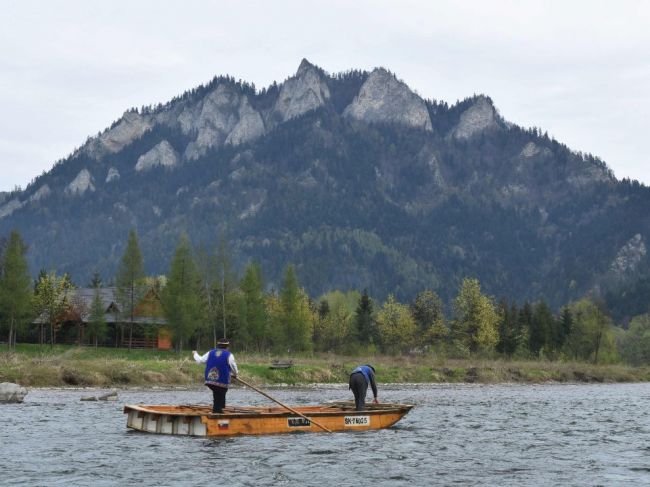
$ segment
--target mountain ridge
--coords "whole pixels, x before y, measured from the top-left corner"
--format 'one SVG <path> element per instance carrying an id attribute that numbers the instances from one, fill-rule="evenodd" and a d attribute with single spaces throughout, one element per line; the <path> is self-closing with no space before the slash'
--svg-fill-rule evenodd
<path id="1" fill-rule="evenodd" d="M 31 269 L 57 267 L 84 281 L 95 269 L 112 276 L 127 232 L 132 226 L 139 230 L 150 273 L 164 272 L 179 231 L 186 230 L 197 244 L 214 242 L 218 235 L 227 234 L 241 263 L 252 258 L 261 260 L 272 285 L 276 284 L 284 264 L 294 262 L 309 291 L 316 294 L 334 287 L 371 287 L 380 298 L 391 291 L 405 298 L 421 287 L 432 287 L 447 299 L 462 276 L 479 276 L 491 293 L 521 299 L 547 298 L 557 306 L 586 292 L 605 292 L 618 285 L 628 285 L 650 273 L 645 247 L 650 225 L 641 208 L 650 200 L 648 188 L 635 182 L 616 179 L 606 164 L 593 156 L 576 153 L 535 129 L 524 129 L 504 120 L 488 96 L 476 95 L 454 104 L 423 99 L 385 68 L 331 75 L 304 59 L 293 76 L 261 90 L 222 76 L 157 106 L 130 111 L 30 184 L 24 191 L 10 193 L 0 203 L 0 235 L 17 227 L 29 242 Z M 85 233 L 73 242 L 64 233 L 77 228 Z M 601 237 L 595 247 L 578 239 Z M 437 253 L 427 246 L 435 235 Z M 98 219 L 111 229 L 96 228 Z M 589 270 L 579 269 L 586 258 Z"/>

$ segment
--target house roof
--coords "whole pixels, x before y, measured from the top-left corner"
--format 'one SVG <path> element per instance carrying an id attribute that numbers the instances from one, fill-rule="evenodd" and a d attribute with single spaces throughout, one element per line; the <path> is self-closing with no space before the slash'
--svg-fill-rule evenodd
<path id="1" fill-rule="evenodd" d="M 108 287 L 104 288 L 75 288 L 66 291 L 64 297 L 72 307 L 77 309 L 82 322 L 87 323 L 90 319 L 92 305 L 96 292 L 98 292 L 101 300 L 105 315 L 105 319 L 107 323 L 130 322 L 130 317 L 127 319 L 121 316 L 121 307 L 119 303 L 117 289 L 116 287 Z M 166 324 L 166 320 L 161 317 L 137 315 L 133 317 L 133 323 L 140 324 L 151 324 L 162 325 Z M 45 323 L 46 321 L 42 314 L 34 320 L 34 323 Z"/>

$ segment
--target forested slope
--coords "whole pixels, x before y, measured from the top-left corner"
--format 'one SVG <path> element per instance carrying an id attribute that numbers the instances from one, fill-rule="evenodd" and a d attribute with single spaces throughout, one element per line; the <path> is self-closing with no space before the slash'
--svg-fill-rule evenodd
<path id="1" fill-rule="evenodd" d="M 650 276 L 646 245 L 650 230 L 650 189 L 635 182 L 617 180 L 600 159 L 574 152 L 538 129 L 525 129 L 507 122 L 486 96 L 475 96 L 454 104 L 422 99 L 386 69 L 331 75 L 303 60 L 295 76 L 262 90 L 222 76 L 165 104 L 126 112 L 116 123 L 37 178 L 26 189 L 4 196 L 0 208 L 0 236 L 16 228 L 30 247 L 28 255 L 34 275 L 42 267 L 68 273 L 78 282 L 86 282 L 96 270 L 108 281 L 114 274 L 130 228 L 137 229 L 148 274 L 165 273 L 180 232 L 186 232 L 195 245 L 216 246 L 221 235 L 227 239 L 240 265 L 251 259 L 259 260 L 271 286 L 276 286 L 287 263 L 292 262 L 311 296 L 333 289 L 366 288 L 379 299 L 393 292 L 399 299 L 410 299 L 419 291 L 430 287 L 448 302 L 465 276 L 478 277 L 487 293 L 519 300 L 544 298 L 556 307 L 590 292 L 604 296 L 622 316 L 646 311 L 642 292 Z"/>

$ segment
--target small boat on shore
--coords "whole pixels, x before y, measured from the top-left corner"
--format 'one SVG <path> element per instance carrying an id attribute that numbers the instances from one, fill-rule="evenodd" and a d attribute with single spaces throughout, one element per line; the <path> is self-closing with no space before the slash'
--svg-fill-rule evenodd
<path id="1" fill-rule="evenodd" d="M 127 416 L 127 427 L 138 431 L 161 434 L 200 436 L 212 437 L 238 435 L 259 435 L 301 432 L 346 431 L 356 431 L 388 428 L 397 422 L 412 409 L 413 405 L 388 403 L 378 404 L 368 404 L 364 411 L 356 411 L 352 402 L 332 402 L 315 406 L 296 406 L 289 409 L 285 407 L 226 407 L 223 414 L 212 414 L 210 406 L 192 405 L 124 405 L 124 412 Z"/>

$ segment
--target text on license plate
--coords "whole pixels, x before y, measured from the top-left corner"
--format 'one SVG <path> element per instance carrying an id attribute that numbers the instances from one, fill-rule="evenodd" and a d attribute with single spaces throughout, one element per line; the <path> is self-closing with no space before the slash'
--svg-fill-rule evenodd
<path id="1" fill-rule="evenodd" d="M 370 416 L 344 416 L 344 425 L 353 427 L 356 426 L 366 426 L 370 425 Z"/>

